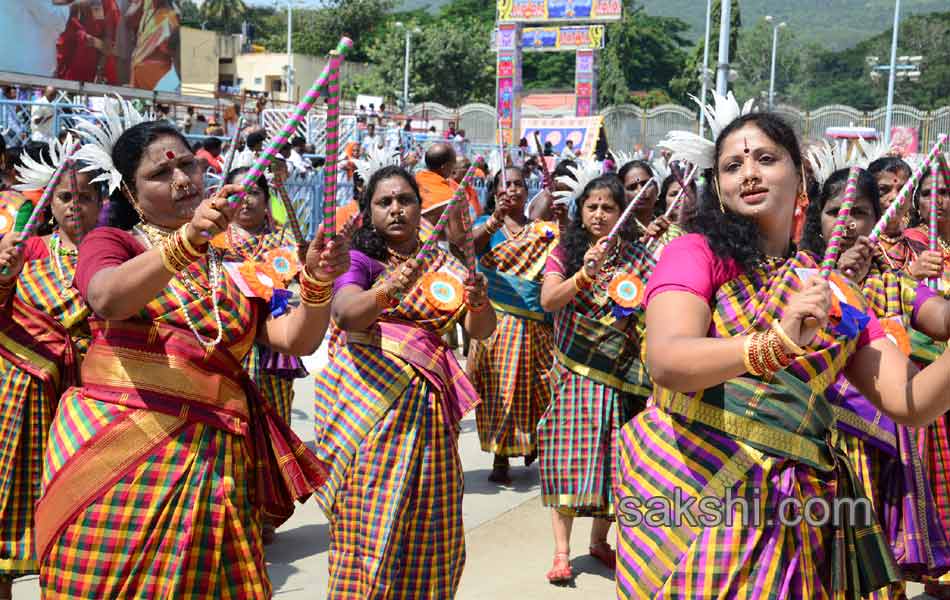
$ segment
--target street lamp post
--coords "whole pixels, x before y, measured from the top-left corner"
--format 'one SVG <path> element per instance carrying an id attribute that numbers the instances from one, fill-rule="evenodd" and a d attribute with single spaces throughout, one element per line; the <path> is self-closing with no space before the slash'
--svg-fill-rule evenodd
<path id="1" fill-rule="evenodd" d="M 397 21 L 395 24 L 396 28 L 405 28 L 405 49 L 404 70 L 403 93 L 403 105 L 402 110 L 403 114 L 407 113 L 409 105 L 409 82 L 410 66 L 411 44 L 411 34 L 421 32 L 421 30 L 417 27 L 411 29 L 403 25 L 403 23 Z"/>
<path id="2" fill-rule="evenodd" d="M 704 46 L 702 78 L 700 102 L 703 106 L 706 101 L 708 86 L 709 41 L 711 21 L 712 0 L 707 0 Z M 700 124 L 699 135 L 703 138 L 705 127 L 705 120 L 702 114 L 702 110 L 700 110 L 699 120 Z"/>
<path id="3" fill-rule="evenodd" d="M 891 57 L 886 111 L 884 133 L 885 146 L 889 146 L 891 137 L 892 116 L 896 75 L 897 48 L 900 19 L 900 0 L 895 0 L 894 22 L 892 36 Z"/>
<path id="4" fill-rule="evenodd" d="M 779 29 L 786 27 L 787 23 L 784 21 L 773 26 L 773 40 L 771 60 L 770 83 L 769 88 L 768 105 L 770 111 L 774 109 L 774 94 L 776 67 L 778 36 Z M 771 24 L 774 20 L 772 16 L 766 16 L 765 21 Z"/>
<path id="5" fill-rule="evenodd" d="M 286 91 L 288 100 L 293 102 L 292 92 L 294 81 L 294 72 L 292 46 L 292 3 L 288 2 L 287 7 L 288 16 L 287 27 L 287 91 Z"/>
<path id="6" fill-rule="evenodd" d="M 720 1 L 721 17 L 719 39 L 718 61 L 717 70 L 717 94 L 724 97 L 726 96 L 728 89 L 730 58 L 731 7 L 731 0 L 724 0 Z"/>

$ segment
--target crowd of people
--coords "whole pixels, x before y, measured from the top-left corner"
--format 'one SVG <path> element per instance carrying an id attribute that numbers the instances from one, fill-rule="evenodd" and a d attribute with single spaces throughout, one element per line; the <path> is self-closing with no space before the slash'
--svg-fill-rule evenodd
<path id="1" fill-rule="evenodd" d="M 673 131 L 653 161 L 612 148 L 600 158 L 501 151 L 474 165 L 448 139 L 431 144 L 416 165 L 406 152 L 352 142 L 342 162 L 356 193 L 340 201 L 333 229 L 325 222 L 309 235 L 272 214 L 291 168 L 304 168 L 302 138 L 284 146 L 264 176 L 255 176 L 267 131 L 244 131 L 240 152 L 222 160 L 220 145 L 194 146 L 168 121 L 144 119 L 129 102 L 105 101 L 107 118 L 48 142 L 30 142 L 2 171 L 0 267 L 0 599 L 11 597 L 13 578 L 36 572 L 46 598 L 270 598 L 264 549 L 298 502 L 313 497 L 330 520 L 328 598 L 452 598 L 464 569 L 463 476 L 458 448 L 460 421 L 472 411 L 493 484 L 507 487 L 514 460 L 539 465 L 542 503 L 550 512 L 554 544 L 548 582 L 571 583 L 573 520 L 593 518 L 588 553 L 616 572 L 617 598 L 901 598 L 906 581 L 922 581 L 936 597 L 950 597 L 950 432 L 946 341 L 950 336 L 950 176 L 944 156 L 915 177 L 913 193 L 877 235 L 871 233 L 914 173 L 913 163 L 868 145 L 848 154 L 826 146 L 805 149 L 781 117 L 737 104 L 730 96 L 709 109 L 713 141 Z M 289 428 L 294 379 L 307 375 L 302 361 L 325 343 L 329 362 L 314 375 L 314 445 L 305 445 Z M 486 180 L 488 195 L 481 198 L 465 185 L 467 175 Z M 529 198 L 530 179 L 541 178 L 541 191 Z M 208 169 L 219 177 L 215 189 L 206 189 Z"/>

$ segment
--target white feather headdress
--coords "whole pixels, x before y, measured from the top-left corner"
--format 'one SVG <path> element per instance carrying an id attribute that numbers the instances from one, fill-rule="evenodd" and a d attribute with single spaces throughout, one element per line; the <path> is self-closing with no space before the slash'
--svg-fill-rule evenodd
<path id="1" fill-rule="evenodd" d="M 556 182 L 566 186 L 570 189 L 554 192 L 555 202 L 564 203 L 572 203 L 579 198 L 588 183 L 602 174 L 601 166 L 593 161 L 580 159 L 575 161 L 578 165 L 575 167 L 568 166 L 567 169 L 574 177 L 564 175 L 556 178 Z"/>
<path id="2" fill-rule="evenodd" d="M 857 138 L 858 145 L 868 165 L 878 159 L 888 155 L 891 151 L 891 145 L 883 140 L 869 141 L 862 138 Z"/>
<path id="3" fill-rule="evenodd" d="M 147 118 L 137 111 L 131 102 L 119 98 L 103 97 L 103 113 L 99 123 L 86 121 L 78 121 L 75 131 L 87 142 L 77 153 L 75 157 L 89 164 L 81 172 L 101 170 L 102 174 L 93 179 L 92 182 L 108 181 L 110 195 L 121 184 L 122 178 L 112 160 L 112 149 L 123 132 L 135 125 L 144 122 Z"/>
<path id="4" fill-rule="evenodd" d="M 730 90 L 724 98 L 713 91 L 714 105 L 706 105 L 694 96 L 690 96 L 700 107 L 703 117 L 709 125 L 712 136 L 712 141 L 689 131 L 674 130 L 669 132 L 666 138 L 657 145 L 671 151 L 670 161 L 681 160 L 691 163 L 702 169 L 708 169 L 714 167 L 715 151 L 715 140 L 728 125 L 741 116 L 750 113 L 753 109 L 754 99 L 747 100 L 741 107 Z"/>
<path id="5" fill-rule="evenodd" d="M 495 147 L 489 154 L 486 160 L 486 165 L 488 169 L 488 173 L 487 174 L 489 178 L 493 178 L 502 168 L 503 164 L 502 153 Z"/>
<path id="6" fill-rule="evenodd" d="M 356 172 L 366 185 L 374 174 L 385 166 L 400 165 L 400 153 L 384 148 L 379 148 L 376 144 L 372 144 L 365 152 L 361 153 L 360 157 L 354 161 L 356 168 Z"/>
<path id="7" fill-rule="evenodd" d="M 643 160 L 646 158 L 646 154 L 642 150 L 638 150 L 631 153 L 620 151 L 611 151 L 615 159 L 618 168 L 623 166 L 635 160 Z"/>
<path id="8" fill-rule="evenodd" d="M 73 146 L 74 140 L 72 136 L 68 134 L 62 143 L 58 140 L 53 141 L 49 146 L 50 163 L 41 160 L 34 160 L 25 152 L 20 155 L 20 163 L 15 165 L 17 178 L 20 183 L 12 186 L 19 191 L 43 189 L 48 185 L 53 175 L 66 158 L 68 149 Z M 74 154 L 74 158 L 78 155 Z"/>
<path id="9" fill-rule="evenodd" d="M 672 172 L 670 165 L 672 163 L 667 161 L 661 156 L 652 160 L 650 164 L 657 181 L 661 184 Z"/>
<path id="10" fill-rule="evenodd" d="M 819 185 L 823 185 L 832 174 L 839 170 L 857 166 L 865 169 L 869 163 L 868 157 L 862 154 L 856 146 L 849 151 L 839 148 L 825 140 L 821 140 L 821 142 L 810 147 L 807 151 L 807 157 L 812 167 L 814 176 Z"/>

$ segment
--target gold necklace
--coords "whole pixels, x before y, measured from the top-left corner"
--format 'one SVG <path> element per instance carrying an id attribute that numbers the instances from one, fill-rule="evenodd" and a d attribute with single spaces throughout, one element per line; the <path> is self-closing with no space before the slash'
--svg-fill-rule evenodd
<path id="1" fill-rule="evenodd" d="M 387 246 L 387 251 L 389 254 L 388 262 L 395 264 L 399 264 L 414 258 L 419 247 L 419 239 L 417 238 L 412 250 L 406 254 L 402 254 Z"/>
<path id="2" fill-rule="evenodd" d="M 61 286 L 58 292 L 61 298 L 67 298 L 68 292 L 72 288 L 75 276 L 75 270 L 67 283 L 66 279 L 66 269 L 62 260 L 62 256 L 78 256 L 78 250 L 67 250 L 63 248 L 59 232 L 55 232 L 50 239 L 50 250 L 53 260 L 54 273 Z"/>

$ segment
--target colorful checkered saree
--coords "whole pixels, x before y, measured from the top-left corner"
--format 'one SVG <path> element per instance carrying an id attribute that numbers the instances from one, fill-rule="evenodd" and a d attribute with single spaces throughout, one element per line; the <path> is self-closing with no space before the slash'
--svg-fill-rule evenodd
<path id="1" fill-rule="evenodd" d="M 859 479 L 872 503 L 905 580 L 920 580 L 924 575 L 935 576 L 950 570 L 950 547 L 935 509 L 932 491 L 916 446 L 917 433 L 906 426 L 897 425 L 856 390 L 842 374 L 826 393 L 826 398 L 832 403 L 839 430 L 846 435 L 846 452 Z M 881 321 L 891 318 L 908 328 L 920 283 L 906 275 L 885 269 L 880 260 L 874 262 L 861 288 L 871 308 Z"/>
<path id="2" fill-rule="evenodd" d="M 553 359 L 554 346 L 550 315 L 540 307 L 541 278 L 548 254 L 557 242 L 557 224 L 536 222 L 526 224 L 516 236 L 508 237 L 503 229 L 493 234 L 478 264 L 479 271 L 487 277 L 489 297 L 498 314 L 498 323 L 492 336 L 486 341 L 473 340 L 468 365 L 470 377 L 482 400 L 476 411 L 476 423 L 482 450 L 501 456 L 526 456 L 535 451 L 537 424 L 551 397 L 549 374 Z"/>
<path id="3" fill-rule="evenodd" d="M 828 331 L 820 332 L 806 356 L 798 358 L 785 370 L 763 378 L 744 375 L 699 393 L 683 394 L 655 386 L 654 404 L 627 424 L 621 434 L 616 496 L 619 521 L 617 587 L 619 598 L 849 598 L 856 599 L 901 578 L 876 519 L 865 505 L 855 505 L 855 512 L 833 510 L 839 522 L 819 527 L 777 519 L 785 501 L 794 501 L 800 509 L 808 499 L 819 498 L 833 509 L 835 499 L 863 497 L 862 487 L 836 440 L 834 411 L 822 395 L 856 349 L 856 339 Z M 780 319 L 790 296 L 801 288 L 802 277 L 818 268 L 815 260 L 804 252 L 774 268 L 762 267 L 722 285 L 712 301 L 711 337 L 729 337 L 767 329 L 774 319 Z M 704 502 L 740 498 L 751 508 L 735 516 L 728 502 L 713 520 L 661 522 L 636 518 L 637 508 L 662 499 L 673 505 L 681 499 L 692 499 L 689 515 L 703 510 Z"/>
<path id="4" fill-rule="evenodd" d="M 404 599 L 453 597 L 464 567 L 465 549 L 462 516 L 462 470 L 457 448 L 460 418 L 477 404 L 479 398 L 441 335 L 463 315 L 464 307 L 454 312 L 438 310 L 427 303 L 421 285 L 415 285 L 395 308 L 387 309 L 366 332 L 343 332 L 335 328 L 329 363 L 315 377 L 315 439 L 317 456 L 330 467 L 327 481 L 314 496 L 331 523 L 328 599 L 377 598 Z M 425 271 L 443 271 L 463 281 L 467 271 L 459 260 L 438 248 L 426 265 Z M 388 265 L 381 277 L 386 277 L 396 266 Z"/>
<path id="5" fill-rule="evenodd" d="M 554 332 L 556 360 L 552 372 L 552 401 L 538 425 L 538 448 L 543 504 L 547 506 L 570 510 L 581 515 L 606 516 L 614 512 L 611 497 L 617 433 L 624 422 L 642 409 L 645 397 L 649 392 L 649 378 L 639 356 L 643 327 L 643 309 L 636 309 L 619 328 L 607 290 L 611 276 L 633 273 L 645 280 L 653 270 L 653 258 L 641 244 L 623 241 L 592 287 L 578 292 L 572 301 L 555 314 Z"/>
<path id="6" fill-rule="evenodd" d="M 214 598 L 267 599 L 271 594 L 261 542 L 262 512 L 273 513 L 274 522 L 290 513 L 292 500 L 312 492 L 325 475 L 316 459 L 262 400 L 239 363 L 257 336 L 258 308 L 225 276 L 217 294 L 223 339 L 211 353 L 200 346 L 184 320 L 185 310 L 203 337 L 213 339 L 217 331 L 204 258 L 175 279 L 132 320 L 94 323 L 94 341 L 82 366 L 83 387 L 70 388 L 63 396 L 52 425 L 44 461 L 43 494 L 37 506 L 36 535 L 43 597 L 95 600 L 116 597 L 193 599 Z M 170 289 L 173 285 L 186 303 L 181 306 Z M 181 277 L 192 277 L 193 286 L 183 285 Z"/>
<path id="7" fill-rule="evenodd" d="M 58 279 L 52 255 L 43 259 L 26 262 L 20 274 L 13 298 L 0 309 L 0 411 L 0 575 L 12 577 L 36 572 L 38 568 L 33 547 L 34 506 L 40 494 L 43 455 L 52 418 L 62 391 L 79 381 L 78 364 L 80 352 L 89 343 L 84 323 L 90 311 L 77 292 Z M 65 256 L 61 258 L 64 277 L 71 277 L 75 267 L 75 256 Z"/>

